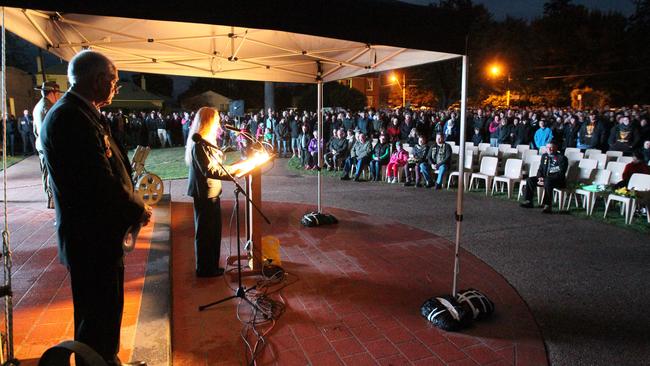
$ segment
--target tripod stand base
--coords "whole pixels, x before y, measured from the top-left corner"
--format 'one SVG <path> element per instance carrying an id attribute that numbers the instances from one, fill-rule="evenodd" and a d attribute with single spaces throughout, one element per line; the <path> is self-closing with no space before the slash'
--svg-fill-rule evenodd
<path id="1" fill-rule="evenodd" d="M 211 307 L 225 302 L 233 299 L 240 298 L 246 302 L 257 311 L 261 313 L 265 319 L 268 319 L 268 315 L 261 310 L 256 304 L 246 297 L 247 292 L 255 289 L 257 287 L 253 285 L 253 287 L 246 289 L 242 287 L 237 288 L 234 295 L 227 297 L 211 303 L 199 306 L 197 310 L 202 311 Z"/>

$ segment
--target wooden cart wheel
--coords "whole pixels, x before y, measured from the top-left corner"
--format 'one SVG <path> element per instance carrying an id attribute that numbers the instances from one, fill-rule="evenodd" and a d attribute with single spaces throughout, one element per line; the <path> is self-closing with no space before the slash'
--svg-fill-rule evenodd
<path id="1" fill-rule="evenodd" d="M 148 173 L 144 173 L 138 180 L 136 187 L 136 191 L 147 205 L 154 205 L 159 202 L 162 198 L 164 191 L 164 187 L 162 179 L 158 176 L 154 174 Z"/>

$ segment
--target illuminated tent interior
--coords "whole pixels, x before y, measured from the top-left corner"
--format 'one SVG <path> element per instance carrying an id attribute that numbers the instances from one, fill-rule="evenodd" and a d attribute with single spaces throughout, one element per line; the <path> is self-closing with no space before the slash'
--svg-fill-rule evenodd
<path id="1" fill-rule="evenodd" d="M 465 33 L 461 30 L 469 19 L 455 19 L 431 8 L 386 1 L 359 0 L 355 2 L 340 0 L 304 2 L 290 0 L 264 1 L 189 1 L 174 8 L 148 0 L 138 2 L 117 0 L 111 2 L 0 0 L 4 6 L 4 22 L 6 29 L 67 61 L 85 47 L 99 51 L 114 61 L 118 69 L 127 71 L 214 78 L 303 83 L 315 83 L 318 87 L 318 127 L 322 126 L 322 90 L 324 82 L 462 57 L 461 136 L 465 134 L 465 113 L 467 58 L 463 54 Z M 462 214 L 463 190 L 459 190 L 456 211 L 457 222 L 456 253 L 459 245 Z M 318 212 L 321 212 L 321 177 L 318 173 Z M 464 161 L 465 147 L 461 140 L 459 161 Z M 459 187 L 463 186 L 464 173 L 460 172 Z M 357 40 L 353 41 L 337 39 L 332 36 Z M 391 46 L 387 42 L 393 42 L 404 46 Z M 456 279 L 454 275 L 453 294 L 456 289 Z M 318 156 L 322 167 L 322 150 Z M 410 48 L 414 44 L 424 49 Z"/>

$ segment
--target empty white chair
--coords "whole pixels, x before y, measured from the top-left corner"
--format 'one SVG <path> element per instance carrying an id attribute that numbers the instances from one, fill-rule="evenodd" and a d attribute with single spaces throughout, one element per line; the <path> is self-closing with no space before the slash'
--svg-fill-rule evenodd
<path id="1" fill-rule="evenodd" d="M 473 171 L 474 155 L 473 151 L 466 151 L 465 157 L 464 172 L 464 179 L 463 187 L 466 191 L 468 186 L 471 174 Z M 459 173 L 457 169 L 449 174 L 448 180 L 448 184 L 447 188 L 449 189 L 453 177 L 459 178 Z"/>
<path id="2" fill-rule="evenodd" d="M 498 157 L 499 153 L 499 152 L 498 148 L 494 147 L 487 147 L 487 148 L 480 152 L 480 158 L 484 157 L 485 156 L 489 156 Z"/>
<path id="3" fill-rule="evenodd" d="M 460 146 L 453 145 L 451 146 L 452 150 L 452 154 L 459 154 L 460 148 Z"/>
<path id="4" fill-rule="evenodd" d="M 528 145 L 517 145 L 516 148 L 518 151 L 523 153 L 525 151 L 530 150 L 530 146 Z"/>
<path id="5" fill-rule="evenodd" d="M 511 144 L 505 143 L 500 143 L 498 146 L 499 151 L 505 151 L 503 150 L 507 149 L 511 148 Z"/>
<path id="6" fill-rule="evenodd" d="M 584 154 L 580 152 L 570 151 L 571 152 L 566 152 L 565 155 L 569 161 L 578 161 L 584 158 Z"/>
<path id="7" fill-rule="evenodd" d="M 528 150 L 524 150 L 522 155 L 523 157 L 528 156 L 536 156 L 534 155 L 540 156 L 540 154 L 538 154 L 538 151 L 534 149 L 530 149 Z"/>
<path id="8" fill-rule="evenodd" d="M 536 175 L 539 169 L 539 167 L 541 163 L 541 157 L 537 156 L 539 157 L 539 159 L 533 160 L 530 161 L 530 164 L 527 170 L 528 174 L 527 177 L 534 176 Z M 520 181 L 519 190 L 517 200 L 519 200 L 523 194 L 523 190 L 527 183 L 525 179 Z M 538 196 L 538 203 L 541 202 L 541 198 L 542 197 Z"/>
<path id="9" fill-rule="evenodd" d="M 490 144 L 491 143 L 479 143 L 478 147 L 479 151 L 483 151 L 488 148 L 491 147 Z"/>
<path id="10" fill-rule="evenodd" d="M 564 152 L 565 155 L 569 153 L 574 152 L 580 153 L 581 152 L 579 148 L 573 147 L 567 147 Z"/>
<path id="11" fill-rule="evenodd" d="M 607 198 L 604 215 L 603 217 L 607 216 L 609 206 L 612 201 L 620 202 L 622 205 L 622 211 L 625 217 L 625 223 L 630 224 L 632 223 L 636 206 L 637 199 L 632 197 L 623 196 L 615 194 L 610 194 Z M 650 175 L 636 173 L 631 176 L 627 186 L 628 190 L 632 190 L 633 189 L 638 192 L 650 191 Z"/>
<path id="12" fill-rule="evenodd" d="M 621 156 L 623 156 L 623 152 L 619 151 L 607 151 L 606 154 L 608 157 L 613 158 L 610 160 L 614 160 L 617 158 Z"/>
<path id="13" fill-rule="evenodd" d="M 506 184 L 507 196 L 510 200 L 513 188 L 515 183 L 521 182 L 522 178 L 522 171 L 523 161 L 520 159 L 514 159 L 512 158 L 507 160 L 505 165 L 504 174 L 500 176 L 495 176 L 493 180 L 492 189 L 492 195 L 498 187 L 499 183 Z"/>
<path id="14" fill-rule="evenodd" d="M 478 185 L 478 180 L 483 180 L 485 183 L 485 191 L 487 196 L 491 186 L 492 180 L 496 174 L 498 163 L 498 158 L 494 156 L 484 156 L 481 160 L 480 169 L 478 173 L 472 173 L 470 180 L 470 187 L 473 187 L 476 178 Z"/>
<path id="15" fill-rule="evenodd" d="M 631 163 L 633 161 L 633 157 L 629 156 L 619 156 L 621 157 L 617 157 L 616 161 L 618 162 L 625 163 Z"/>
<path id="16" fill-rule="evenodd" d="M 525 172 L 527 172 L 530 165 L 531 164 L 535 161 L 537 162 L 539 167 L 539 162 L 542 161 L 542 157 L 538 155 L 524 155 L 524 158 L 522 159 L 524 163 L 522 169 Z M 538 173 L 537 172 L 536 170 L 533 174 L 534 174 Z"/>
<path id="17" fill-rule="evenodd" d="M 588 216 L 592 215 L 596 200 L 599 193 L 579 188 L 575 190 L 574 194 L 577 196 L 583 196 L 583 206 L 585 209 Z M 609 184 L 609 181 L 611 173 L 609 170 L 603 169 L 596 169 L 593 175 L 593 179 L 591 184 L 596 185 L 601 185 L 605 186 Z M 571 201 L 571 196 L 569 199 L 569 206 Z"/>
<path id="18" fill-rule="evenodd" d="M 589 159 L 592 154 L 602 154 L 602 151 L 599 149 L 587 149 L 585 152 L 585 157 Z"/>
<path id="19" fill-rule="evenodd" d="M 608 157 L 606 154 L 600 153 L 593 153 L 587 157 L 590 159 L 595 160 L 598 162 L 598 169 L 605 169 L 608 161 Z"/>
<path id="20" fill-rule="evenodd" d="M 574 184 L 578 181 L 579 169 L 578 164 L 573 164 L 569 163 L 566 174 L 566 188 L 553 188 L 553 196 L 557 199 L 558 205 L 559 210 L 564 210 L 566 204 L 567 208 L 570 204 L 570 200 L 567 205 L 568 200 L 575 190 Z"/>
<path id="21" fill-rule="evenodd" d="M 578 181 L 583 182 L 590 182 L 592 179 L 592 174 L 598 167 L 598 161 L 591 159 L 583 159 L 579 161 L 578 167 L 579 169 L 578 177 Z"/>
<path id="22" fill-rule="evenodd" d="M 456 145 L 455 141 L 445 141 L 446 143 L 453 147 L 453 146 L 457 146 Z"/>
<path id="23" fill-rule="evenodd" d="M 627 164 L 618 162 L 609 162 L 607 165 L 606 169 L 610 171 L 611 172 L 609 184 L 616 184 L 622 180 L 622 174 Z"/>

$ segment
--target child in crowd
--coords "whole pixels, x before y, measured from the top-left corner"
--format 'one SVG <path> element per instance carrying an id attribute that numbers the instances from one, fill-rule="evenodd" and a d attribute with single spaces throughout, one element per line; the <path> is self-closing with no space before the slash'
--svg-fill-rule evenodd
<path id="1" fill-rule="evenodd" d="M 265 128 L 264 137 L 263 136 L 265 144 L 266 143 L 271 144 L 273 143 L 273 133 L 271 132 L 271 128 L 267 127 Z"/>
<path id="2" fill-rule="evenodd" d="M 389 183 L 398 183 L 398 170 L 405 166 L 407 164 L 409 157 L 409 153 L 405 150 L 404 150 L 400 141 L 396 141 L 395 146 L 395 150 L 391 156 L 388 164 L 387 165 L 387 178 Z"/>
<path id="3" fill-rule="evenodd" d="M 474 128 L 474 134 L 472 137 L 472 141 L 474 145 L 474 146 L 478 146 L 479 144 L 483 142 L 483 139 L 479 128 Z"/>
<path id="4" fill-rule="evenodd" d="M 258 124 L 257 129 L 255 136 L 256 140 L 260 140 L 264 138 L 265 126 L 263 123 L 259 123 L 261 124 Z"/>

